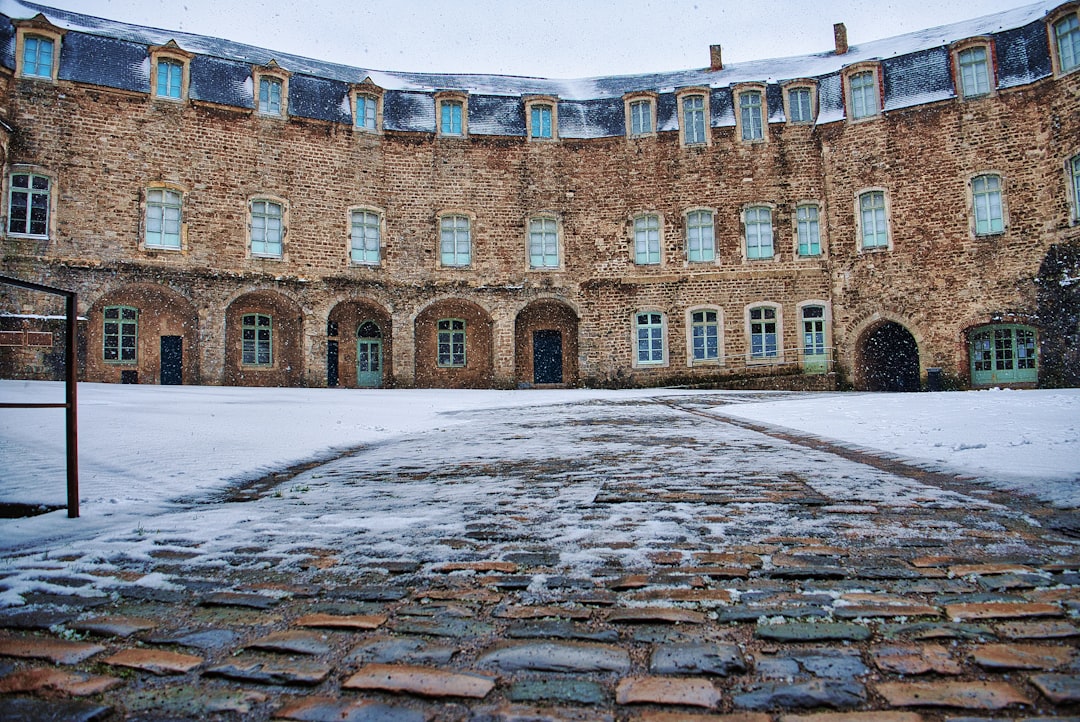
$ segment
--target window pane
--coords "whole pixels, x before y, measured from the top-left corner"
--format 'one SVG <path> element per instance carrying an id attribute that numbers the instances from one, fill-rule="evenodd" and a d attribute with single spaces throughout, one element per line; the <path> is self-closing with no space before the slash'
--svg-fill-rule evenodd
<path id="1" fill-rule="evenodd" d="M 689 261 L 711 261 L 715 259 L 715 248 L 713 214 L 707 211 L 698 211 L 687 214 L 687 256 Z"/>
<path id="2" fill-rule="evenodd" d="M 471 238 L 468 218 L 464 216 L 444 216 L 440 223 L 440 254 L 442 266 L 468 266 L 471 262 Z"/>
<path id="3" fill-rule="evenodd" d="M 558 249 L 557 223 L 554 219 L 546 218 L 535 218 L 530 220 L 529 227 L 529 244 L 530 266 L 534 268 L 554 268 L 559 266 Z"/>
<path id="4" fill-rule="evenodd" d="M 761 92 L 745 92 L 740 95 L 741 133 L 743 140 L 755 140 L 763 138 L 762 101 Z"/>
<path id="5" fill-rule="evenodd" d="M 818 207 L 813 205 L 798 206 L 796 215 L 797 221 L 798 250 L 799 256 L 813 256 L 821 254 L 819 221 L 819 214 Z"/>
<path id="6" fill-rule="evenodd" d="M 772 219 L 771 209 L 766 207 L 753 207 L 746 210 L 745 232 L 747 258 L 751 259 L 770 258 L 774 255 L 773 244 Z"/>
<path id="7" fill-rule="evenodd" d="M 275 78 L 265 78 L 260 78 L 259 105 L 259 111 L 265 114 L 282 115 L 282 81 Z"/>
<path id="8" fill-rule="evenodd" d="M 440 105 L 441 111 L 441 133 L 444 135 L 463 135 L 463 126 L 462 122 L 463 114 L 463 104 L 458 101 L 442 101 Z"/>
<path id="9" fill-rule="evenodd" d="M 545 139 L 549 139 L 553 137 L 552 118 L 553 113 L 551 106 L 545 105 L 535 105 L 531 107 L 531 136 L 534 138 Z"/>
<path id="10" fill-rule="evenodd" d="M 652 132 L 651 101 L 645 100 L 631 102 L 631 135 L 647 134 Z"/>
<path id="11" fill-rule="evenodd" d="M 48 233 L 50 204 L 49 186 L 49 177 L 23 173 L 10 176 L 8 207 L 9 212 L 8 233 L 31 235 L 46 237 Z"/>
<path id="12" fill-rule="evenodd" d="M 706 126 L 704 108 L 704 96 L 698 95 L 691 95 L 683 99 L 683 116 L 684 142 L 688 144 L 701 144 L 706 142 Z"/>
<path id="13" fill-rule="evenodd" d="M 1055 24 L 1054 28 L 1060 67 L 1062 72 L 1068 71 L 1080 66 L 1080 22 L 1076 14 L 1071 14 Z"/>
<path id="14" fill-rule="evenodd" d="M 635 249 L 635 264 L 660 264 L 659 217 L 655 215 L 646 215 L 635 218 L 634 223 Z"/>
<path id="15" fill-rule="evenodd" d="M 854 119 L 875 115 L 878 110 L 877 91 L 875 85 L 875 78 L 873 72 L 865 71 L 850 76 L 849 87 L 851 95 L 851 111 Z"/>
<path id="16" fill-rule="evenodd" d="M 811 122 L 813 119 L 811 103 L 811 93 L 809 89 L 803 88 L 794 89 L 789 92 L 789 111 L 791 115 L 790 121 L 799 123 L 806 122 Z"/>
<path id="17" fill-rule="evenodd" d="M 888 247 L 888 240 L 885 215 L 884 193 L 879 191 L 863 193 L 860 197 L 861 221 L 862 228 L 863 248 L 869 248 Z"/>
<path id="18" fill-rule="evenodd" d="M 1002 232 L 1004 230 L 1002 201 L 1000 177 L 991 175 L 975 177 L 972 182 L 973 201 L 976 227 L 976 234 L 983 235 Z"/>
<path id="19" fill-rule="evenodd" d="M 961 83 L 961 91 L 964 96 L 975 96 L 990 93 L 989 67 L 986 47 L 976 47 L 961 51 L 958 55 Z"/>
<path id="20" fill-rule="evenodd" d="M 48 38 L 28 36 L 24 38 L 23 59 L 23 74 L 27 76 L 51 78 L 52 74 L 54 47 L 54 41 Z"/>
<path id="21" fill-rule="evenodd" d="M 355 210 L 352 214 L 351 231 L 351 259 L 353 263 L 368 264 L 378 264 L 380 260 L 381 230 L 380 217 L 374 213 Z"/>

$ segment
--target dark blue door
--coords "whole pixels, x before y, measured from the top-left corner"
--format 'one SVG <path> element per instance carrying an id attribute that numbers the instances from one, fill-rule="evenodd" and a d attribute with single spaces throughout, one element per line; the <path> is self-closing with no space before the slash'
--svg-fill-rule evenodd
<path id="1" fill-rule="evenodd" d="M 160 341 L 160 385 L 182 385 L 182 336 L 161 336 Z"/>
<path id="2" fill-rule="evenodd" d="M 533 333 L 533 351 L 534 383 L 543 384 L 562 383 L 563 379 L 562 348 L 562 335 L 560 331 L 554 330 L 538 330 Z"/>

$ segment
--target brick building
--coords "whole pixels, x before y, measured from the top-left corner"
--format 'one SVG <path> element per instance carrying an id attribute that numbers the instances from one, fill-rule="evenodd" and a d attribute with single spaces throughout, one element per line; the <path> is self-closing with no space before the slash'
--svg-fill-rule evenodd
<path id="1" fill-rule="evenodd" d="M 569 81 L 498 76 L 397 73 L 340 66 L 207 37 L 133 26 L 9 0 L 0 19 L 0 148 L 3 164 L 1 273 L 79 292 L 84 380 L 149 383 L 465 387 L 710 383 L 802 388 L 908 389 L 938 378 L 955 387 L 1068 382 L 1078 372 L 1075 277 L 1080 239 L 1080 11 L 1078 2 L 1045 2 L 951 26 L 851 46 L 838 25 L 835 49 L 811 56 L 725 66 L 716 45 L 706 69 Z M 47 347 L 34 320 L 56 312 L 0 287 L 0 371 L 7 377 L 48 377 Z"/>

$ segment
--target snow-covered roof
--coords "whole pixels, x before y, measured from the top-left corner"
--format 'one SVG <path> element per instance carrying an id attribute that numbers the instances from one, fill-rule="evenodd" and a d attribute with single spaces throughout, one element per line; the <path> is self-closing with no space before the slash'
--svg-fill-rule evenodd
<path id="1" fill-rule="evenodd" d="M 788 79 L 811 78 L 819 80 L 819 124 L 843 118 L 838 77 L 847 65 L 869 60 L 881 61 L 885 88 L 885 111 L 955 97 L 946 48 L 950 43 L 976 36 L 992 36 L 995 40 L 999 89 L 1029 83 L 1052 74 L 1043 18 L 1062 1 L 1048 0 L 989 16 L 851 46 L 846 54 L 824 53 L 730 64 L 718 71 L 695 69 L 648 74 L 568 79 L 471 74 L 408 73 L 347 66 L 200 35 L 134 25 L 52 8 L 23 0 L 0 0 L 0 14 L 12 19 L 29 19 L 39 14 L 66 31 L 59 75 L 64 79 L 143 92 L 150 91 L 150 65 L 147 48 L 173 42 L 192 54 L 189 95 L 194 99 L 247 108 L 254 107 L 251 66 L 275 62 L 290 73 L 289 114 L 338 122 L 350 122 L 349 87 L 369 79 L 384 90 L 384 125 L 387 130 L 435 132 L 434 92 L 450 88 L 470 94 L 469 125 L 471 134 L 524 136 L 525 128 L 522 95 L 549 95 L 559 98 L 559 137 L 590 138 L 625 134 L 622 95 L 638 90 L 660 93 L 658 123 L 660 130 L 677 128 L 672 94 L 679 88 L 702 86 L 711 88 L 713 127 L 734 125 L 730 86 L 751 80 L 773 86 Z M 14 68 L 14 31 L 9 23 L 0 23 L 0 64 Z M 770 121 L 784 120 L 779 93 L 770 93 Z"/>

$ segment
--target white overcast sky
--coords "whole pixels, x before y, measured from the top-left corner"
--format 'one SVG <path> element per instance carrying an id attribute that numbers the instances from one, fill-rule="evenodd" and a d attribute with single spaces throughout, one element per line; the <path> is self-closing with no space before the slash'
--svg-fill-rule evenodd
<path id="1" fill-rule="evenodd" d="M 920 0 L 507 0 L 124 0 L 43 0 L 42 4 L 134 24 L 220 37 L 269 49 L 376 70 L 517 75 L 575 78 L 707 67 L 710 44 L 722 44 L 725 64 L 827 51 L 833 48 L 832 23 L 845 22 L 851 45 L 986 15 L 1029 4 L 1029 0 L 964 0 L 956 2 Z"/>

